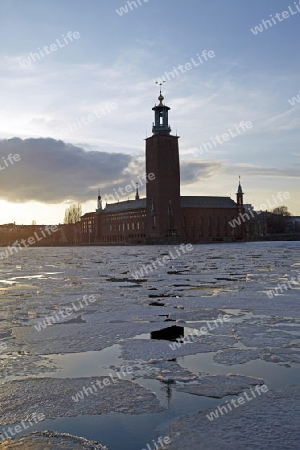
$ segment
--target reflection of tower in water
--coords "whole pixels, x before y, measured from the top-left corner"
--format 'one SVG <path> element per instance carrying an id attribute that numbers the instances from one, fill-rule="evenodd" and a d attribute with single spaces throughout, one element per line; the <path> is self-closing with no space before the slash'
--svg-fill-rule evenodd
<path id="1" fill-rule="evenodd" d="M 150 338 L 156 340 L 176 341 L 179 339 L 184 338 L 184 328 L 177 325 L 174 325 L 169 327 L 155 331 L 150 333 Z M 172 389 L 171 385 L 174 383 L 171 379 L 166 381 L 162 381 L 162 390 L 165 391 L 168 404 L 169 409 L 172 396 Z M 172 359 L 171 361 L 176 361 L 176 359 Z"/>
<path id="2" fill-rule="evenodd" d="M 162 390 L 165 391 L 168 404 L 168 409 L 170 406 L 170 404 L 172 396 L 172 389 L 171 385 L 174 383 L 171 381 L 166 381 L 168 382 L 163 382 Z"/>
<path id="3" fill-rule="evenodd" d="M 184 337 L 184 327 L 178 326 L 179 325 L 175 325 L 160 330 L 151 332 L 150 334 L 150 338 L 156 340 L 176 341 L 179 339 Z"/>

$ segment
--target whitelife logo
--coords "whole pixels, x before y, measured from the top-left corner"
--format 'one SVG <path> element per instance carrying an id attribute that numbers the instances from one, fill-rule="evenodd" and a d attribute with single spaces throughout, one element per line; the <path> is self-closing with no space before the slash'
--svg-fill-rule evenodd
<path id="1" fill-rule="evenodd" d="M 3 162 L 0 163 L 0 171 L 4 170 L 9 167 L 13 165 L 15 162 L 19 162 L 21 159 L 20 155 L 18 154 L 10 154 L 6 157 L 2 157 Z M 2 165 L 3 163 L 3 167 Z"/>
<path id="2" fill-rule="evenodd" d="M 19 61 L 19 63 L 23 69 L 29 66 L 34 62 L 56 51 L 60 48 L 62 48 L 66 46 L 71 42 L 80 38 L 81 37 L 79 32 L 77 31 L 73 32 L 69 31 L 66 38 L 63 34 L 62 37 L 63 42 L 62 43 L 58 37 L 55 42 L 56 43 L 53 43 L 49 46 L 44 45 L 42 49 L 38 46 L 38 52 L 36 53 L 30 53 L 30 56 Z"/>
<path id="3" fill-rule="evenodd" d="M 153 181 L 155 178 L 155 174 L 151 172 L 152 173 L 146 174 L 144 174 L 140 176 L 135 180 L 131 180 L 131 184 L 129 184 L 124 187 L 119 187 L 118 190 L 114 189 L 113 188 L 114 194 L 105 194 L 104 199 L 106 203 L 110 202 L 114 203 L 119 201 L 120 196 L 126 196 L 131 193 L 135 191 L 138 187 L 139 188 L 144 186 L 144 180 L 146 185 L 149 181 Z"/>
<path id="4" fill-rule="evenodd" d="M 268 392 L 268 388 L 267 385 L 263 384 L 264 385 L 257 385 L 255 388 L 255 393 L 253 389 L 250 389 L 249 393 L 245 392 L 236 399 L 232 399 L 229 403 L 229 400 L 225 405 L 221 406 L 217 406 L 219 407 L 214 411 L 207 415 L 205 416 L 211 421 L 212 421 L 218 418 L 223 415 L 228 413 L 233 410 L 232 405 L 236 408 L 252 400 L 263 393 L 264 393 Z"/>
<path id="5" fill-rule="evenodd" d="M 274 201 L 273 205 L 269 200 L 269 199 L 266 200 L 266 204 L 261 204 L 259 208 L 254 207 L 255 211 L 249 210 L 243 214 L 244 213 L 240 213 L 238 217 L 228 222 L 231 227 L 234 228 L 241 225 L 241 219 L 244 223 L 254 217 L 255 217 L 255 214 L 259 215 L 262 211 L 266 211 L 267 210 L 267 206 L 271 208 L 271 209 L 277 207 L 281 201 L 282 203 L 284 198 L 286 200 L 290 198 L 290 194 L 287 192 L 281 193 L 283 192 L 279 192 L 276 198 L 272 196 Z M 279 202 L 277 201 L 278 198 Z"/>
<path id="6" fill-rule="evenodd" d="M 198 67 L 210 59 L 215 57 L 215 52 L 211 50 L 210 51 L 204 50 L 203 50 L 201 54 L 197 53 L 197 58 L 192 57 L 190 60 L 192 62 L 188 62 L 184 64 L 179 64 L 177 67 L 173 66 L 173 70 L 169 72 L 165 71 L 163 76 L 159 78 L 156 79 L 157 83 L 164 83 L 166 78 L 169 81 L 178 77 L 182 74 L 186 73 L 186 72 L 191 70 L 196 67 Z"/>
<path id="7" fill-rule="evenodd" d="M 134 1 L 127 1 L 127 4 L 123 6 L 116 10 L 116 11 L 119 16 L 123 16 L 123 14 L 127 14 L 129 12 L 128 5 L 131 11 L 134 9 L 138 8 L 138 4 L 140 6 L 142 6 L 143 2 L 142 4 L 141 0 L 138 0 Z M 146 3 L 150 0 L 143 0 L 144 2 L 145 3 Z M 134 5 L 134 8 L 133 7 L 132 5 Z"/>
<path id="8" fill-rule="evenodd" d="M 213 145 L 215 148 L 219 145 L 221 145 L 233 138 L 234 138 L 252 128 L 253 128 L 253 124 L 249 121 L 245 122 L 241 121 L 239 125 L 235 124 L 234 127 L 234 132 L 230 127 L 227 131 L 227 133 L 223 133 L 221 136 L 217 135 L 216 134 L 215 138 L 211 137 L 211 139 L 212 143 L 208 141 L 209 142 L 202 142 L 200 148 L 193 151 L 193 155 L 196 157 L 203 154 L 204 152 L 208 152 L 209 150 L 213 150 Z M 234 133 L 235 130 L 237 134 Z"/>
<path id="9" fill-rule="evenodd" d="M 83 389 L 75 394 L 72 398 L 73 402 L 78 402 L 86 397 L 90 395 L 94 395 L 99 393 L 99 389 L 101 390 L 108 386 L 117 382 L 122 379 L 122 376 L 125 377 L 130 374 L 134 369 L 130 366 L 121 366 L 120 372 L 115 372 L 118 378 L 114 378 L 113 374 L 109 372 L 109 377 L 105 377 L 102 381 L 97 379 L 95 382 L 90 383 L 89 387 L 83 386 Z"/>
<path id="10" fill-rule="evenodd" d="M 193 250 L 193 248 L 192 244 L 181 244 L 179 248 L 175 248 L 162 258 L 158 258 L 154 261 L 151 262 L 151 265 L 143 265 L 142 268 L 131 274 L 135 280 L 138 280 L 139 278 L 143 278 L 145 275 L 154 270 L 158 269 L 157 264 L 161 267 L 165 266 L 167 264 L 172 260 L 170 259 L 174 260 L 183 255 L 184 255 Z"/>
<path id="11" fill-rule="evenodd" d="M 291 105 L 291 106 L 295 106 L 295 105 L 300 103 L 300 90 L 299 93 L 296 97 L 291 97 L 293 98 L 288 100 Z"/>
<path id="12" fill-rule="evenodd" d="M 48 234 L 48 236 L 58 231 L 58 227 L 56 226 L 48 226 L 48 225 L 44 228 L 45 229 L 41 228 L 40 229 L 42 236 L 41 238 L 37 233 L 38 232 L 34 232 L 34 236 L 30 237 L 26 240 L 27 239 L 21 239 L 20 244 L 18 240 L 11 246 L 6 247 L 6 250 L 0 252 L 0 260 L 2 260 L 6 259 L 14 253 L 16 254 L 17 253 L 25 248 L 30 247 L 28 246 L 33 245 L 37 242 L 42 240 L 42 239 L 47 237 L 46 231 Z"/>
<path id="13" fill-rule="evenodd" d="M 276 13 L 274 18 L 272 14 L 270 16 L 271 20 L 262 20 L 261 24 L 250 29 L 250 30 L 254 35 L 258 35 L 258 34 L 263 32 L 264 30 L 274 26 L 288 18 L 299 13 L 300 11 L 300 2 L 298 3 L 294 2 L 295 8 L 297 10 L 293 10 L 291 6 L 288 6 L 288 12 L 287 10 L 282 12 L 283 13 Z"/>
<path id="14" fill-rule="evenodd" d="M 153 448 L 152 446 L 152 442 L 150 445 L 148 442 L 147 447 L 140 450 L 163 450 L 167 448 L 165 446 L 170 444 L 171 442 L 171 440 L 169 436 L 165 436 L 165 437 L 160 436 L 157 440 L 158 441 L 152 440 L 153 444 Z"/>
<path id="15" fill-rule="evenodd" d="M 278 296 L 279 294 L 279 289 L 282 295 L 284 288 L 287 292 L 288 288 L 293 289 L 297 287 L 300 283 L 300 275 L 299 273 L 298 278 L 293 277 L 292 276 L 290 280 L 285 282 L 286 283 L 278 284 L 277 287 L 273 290 L 271 290 L 267 291 L 267 295 L 271 300 L 274 296 Z M 292 282 L 293 284 L 293 285 L 291 284 Z"/>
<path id="16" fill-rule="evenodd" d="M 206 321 L 206 326 L 201 327 L 200 330 L 195 330 L 195 332 L 190 334 L 189 335 L 185 337 L 177 338 L 175 342 L 174 343 L 170 343 L 169 346 L 173 351 L 185 344 L 190 344 L 198 338 L 209 333 L 209 331 L 212 331 L 218 328 L 219 324 L 222 326 L 224 321 L 225 322 L 229 322 L 231 319 L 229 315 L 224 315 L 224 317 L 221 313 L 218 317 L 218 319 L 210 321 Z"/>
<path id="17" fill-rule="evenodd" d="M 16 436 L 16 434 L 20 433 L 32 426 L 33 426 L 38 423 L 45 420 L 45 415 L 42 413 L 33 413 L 31 416 L 22 421 L 20 425 L 16 425 L 12 427 L 7 427 L 6 429 L 2 429 L 0 433 L 0 439 L 4 441 L 7 439 L 12 439 L 10 438 Z M 27 423 L 28 425 L 25 424 Z"/>
<path id="18" fill-rule="evenodd" d="M 46 316 L 44 320 L 37 323 L 34 327 L 39 333 L 43 329 L 52 324 L 56 324 L 61 322 L 67 318 L 75 312 L 82 310 L 85 306 L 89 306 L 89 304 L 96 302 L 96 297 L 93 295 L 87 296 L 89 295 L 84 295 L 81 299 L 77 299 L 78 302 L 77 306 L 73 301 L 71 305 L 62 307 L 59 311 L 50 316 Z"/>
<path id="19" fill-rule="evenodd" d="M 114 102 L 107 102 L 101 105 L 90 114 L 86 116 L 82 116 L 79 118 L 76 117 L 74 122 L 68 124 L 64 129 L 59 132 L 61 135 L 65 137 L 71 133 L 75 132 L 87 125 L 88 125 L 98 119 L 102 118 L 108 114 L 109 114 L 114 110 L 118 108 L 118 105 Z"/>

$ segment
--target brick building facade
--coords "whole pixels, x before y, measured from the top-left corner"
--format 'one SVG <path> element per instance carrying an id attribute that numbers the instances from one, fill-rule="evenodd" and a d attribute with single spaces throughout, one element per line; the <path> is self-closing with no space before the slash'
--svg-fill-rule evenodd
<path id="1" fill-rule="evenodd" d="M 233 229 L 228 223 L 244 212 L 242 187 L 239 183 L 236 203 L 229 197 L 180 196 L 179 136 L 172 136 L 168 120 L 168 115 L 170 108 L 163 103 L 164 98 L 161 93 L 158 98 L 159 104 L 153 107 L 154 112 L 153 135 L 146 139 L 146 174 L 154 174 L 151 180 L 146 183 L 146 198 L 140 199 L 137 187 L 135 200 L 130 200 L 109 204 L 103 209 L 100 193 L 98 197 L 98 206 L 96 212 L 84 214 L 81 219 L 81 243 L 86 244 L 159 244 L 177 242 L 194 242 L 242 239 L 245 233 L 244 223 Z"/>

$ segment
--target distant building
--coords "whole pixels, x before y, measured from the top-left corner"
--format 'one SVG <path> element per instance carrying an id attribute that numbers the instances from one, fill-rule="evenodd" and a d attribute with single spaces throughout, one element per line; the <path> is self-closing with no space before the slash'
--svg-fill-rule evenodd
<path id="1" fill-rule="evenodd" d="M 163 103 L 164 98 L 160 92 L 158 99 L 160 103 L 152 108 L 154 112 L 153 135 L 146 139 L 146 198 L 140 199 L 137 184 L 135 200 L 130 200 L 109 204 L 103 209 L 101 195 L 98 195 L 98 203 L 96 212 L 84 214 L 81 219 L 81 242 L 85 244 L 160 244 L 164 243 L 216 241 L 243 239 L 245 235 L 245 220 L 240 220 L 240 225 L 233 227 L 228 223 L 243 215 L 244 211 L 242 187 L 239 183 L 236 203 L 230 197 L 196 196 L 180 196 L 179 137 L 171 135 L 171 129 L 169 125 L 168 116 L 170 108 Z"/>
<path id="2" fill-rule="evenodd" d="M 291 232 L 298 233 L 300 233 L 300 216 L 290 216 L 288 219 L 289 224 L 289 228 Z"/>

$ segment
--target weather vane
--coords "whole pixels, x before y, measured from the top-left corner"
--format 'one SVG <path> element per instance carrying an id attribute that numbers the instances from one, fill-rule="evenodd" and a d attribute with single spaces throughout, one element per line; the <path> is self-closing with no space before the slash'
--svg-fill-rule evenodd
<path id="1" fill-rule="evenodd" d="M 155 85 L 156 84 L 160 86 L 160 95 L 161 93 L 161 89 L 162 85 L 167 81 L 165 80 L 161 80 L 163 81 L 158 82 L 160 81 L 155 81 Z"/>

